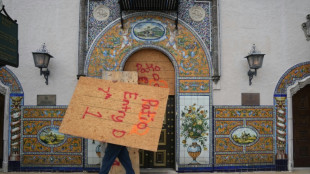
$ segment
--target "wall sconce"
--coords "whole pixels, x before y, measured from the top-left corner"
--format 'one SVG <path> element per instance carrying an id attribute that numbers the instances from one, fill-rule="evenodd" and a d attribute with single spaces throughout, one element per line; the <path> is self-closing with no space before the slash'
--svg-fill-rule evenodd
<path id="1" fill-rule="evenodd" d="M 306 18 L 307 18 L 307 22 L 306 22 L 302 24 L 302 28 L 305 33 L 306 39 L 308 42 L 310 39 L 310 14 L 308 14 Z"/>
<path id="2" fill-rule="evenodd" d="M 32 52 L 34 61 L 36 67 L 40 68 L 40 75 L 42 75 L 43 74 L 46 81 L 45 82 L 47 86 L 48 84 L 48 77 L 50 73 L 48 69 L 48 66 L 50 58 L 54 58 L 48 52 L 46 48 L 45 43 L 44 43 L 41 48 L 42 49 L 37 50 L 37 52 Z"/>
<path id="3" fill-rule="evenodd" d="M 257 72 L 257 68 L 258 69 L 262 67 L 263 59 L 265 54 L 261 54 L 260 52 L 256 50 L 255 44 L 253 44 L 252 49 L 248 56 L 244 57 L 247 58 L 250 69 L 248 72 L 249 80 L 249 85 L 253 84 L 252 83 L 251 81 L 252 81 L 254 74 L 256 77 Z M 254 71 L 251 70 L 254 69 Z"/>

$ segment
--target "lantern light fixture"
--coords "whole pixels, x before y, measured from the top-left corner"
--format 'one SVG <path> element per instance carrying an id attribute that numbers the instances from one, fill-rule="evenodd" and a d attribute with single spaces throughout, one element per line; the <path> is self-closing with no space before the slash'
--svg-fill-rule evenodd
<path id="1" fill-rule="evenodd" d="M 260 53 L 260 51 L 256 50 L 256 48 L 255 44 L 253 44 L 252 49 L 248 55 L 244 58 L 247 58 L 249 66 L 249 68 L 250 68 L 248 72 L 249 80 L 249 86 L 250 84 L 251 86 L 253 77 L 257 75 L 257 69 L 261 68 L 263 63 L 263 59 L 265 54 Z M 253 68 L 254 70 L 254 71 L 252 70 Z"/>
<path id="2" fill-rule="evenodd" d="M 35 66 L 36 67 L 40 68 L 40 75 L 42 75 L 43 74 L 46 81 L 45 82 L 47 86 L 48 84 L 48 77 L 50 74 L 50 70 L 49 72 L 48 67 L 50 59 L 51 58 L 53 58 L 53 56 L 49 54 L 48 50 L 46 48 L 45 42 L 40 49 L 35 52 L 32 52 Z"/>

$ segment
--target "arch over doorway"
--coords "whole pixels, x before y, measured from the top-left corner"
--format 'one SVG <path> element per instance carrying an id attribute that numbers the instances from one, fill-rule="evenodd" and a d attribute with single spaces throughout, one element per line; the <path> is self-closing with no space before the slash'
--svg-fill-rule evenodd
<path id="1" fill-rule="evenodd" d="M 0 70 L 0 93 L 5 96 L 4 105 L 4 125 L 1 133 L 3 133 L 3 158 L 2 165 L 3 171 L 8 172 L 8 161 L 19 161 L 20 147 L 19 149 L 20 135 L 20 121 L 21 107 L 23 104 L 23 98 L 24 94 L 23 90 L 19 81 L 13 72 L 6 67 L 2 67 Z M 8 154 L 10 155 L 10 160 L 8 155 Z"/>
<path id="2" fill-rule="evenodd" d="M 204 42 L 191 27 L 181 20 L 179 20 L 178 30 L 175 30 L 174 21 L 174 17 L 160 13 L 135 13 L 125 17 L 124 29 L 121 29 L 120 19 L 113 22 L 98 34 L 89 48 L 86 59 L 84 72 L 87 76 L 101 78 L 101 71 L 122 71 L 127 60 L 134 53 L 142 49 L 154 49 L 162 52 L 169 58 L 173 65 L 175 72 L 175 102 L 177 139 L 176 140 L 176 165 L 179 171 L 189 168 L 193 168 L 192 161 L 185 147 L 190 145 L 194 140 L 188 139 L 188 143 L 180 136 L 182 124 L 181 117 L 181 113 L 191 112 L 185 109 L 198 107 L 203 109 L 207 116 L 203 117 L 206 122 L 208 128 L 202 138 L 205 143 L 200 156 L 200 162 L 196 167 L 207 169 L 212 167 L 212 137 L 212 79 L 211 74 L 212 70 L 210 53 Z"/>
<path id="3" fill-rule="evenodd" d="M 310 61 L 306 62 L 300 63 L 288 69 L 281 77 L 276 86 L 274 96 L 274 103 L 277 121 L 276 133 L 277 143 L 277 159 L 280 160 L 284 159 L 288 159 L 288 168 L 290 171 L 293 170 L 294 165 L 293 156 L 293 123 L 292 100 L 292 96 L 298 91 L 308 84 L 310 84 Z"/>

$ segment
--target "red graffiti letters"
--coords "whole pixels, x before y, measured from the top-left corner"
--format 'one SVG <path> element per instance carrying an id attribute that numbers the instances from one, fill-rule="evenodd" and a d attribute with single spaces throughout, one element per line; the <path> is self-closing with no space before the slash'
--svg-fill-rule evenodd
<path id="1" fill-rule="evenodd" d="M 137 93 L 133 93 L 126 91 L 125 90 L 124 94 L 122 107 L 120 108 L 123 109 L 118 111 L 119 115 L 115 116 L 117 115 L 111 115 L 111 119 L 116 122 L 123 122 L 124 117 L 125 119 L 126 113 L 130 108 L 129 105 L 130 102 L 129 99 L 136 100 L 138 96 L 138 94 Z M 123 137 L 126 132 L 125 131 L 119 131 L 118 129 L 118 134 L 115 134 L 115 130 L 114 128 L 113 135 L 118 138 Z M 119 132 L 124 133 L 122 136 L 119 136 Z"/>
<path id="2" fill-rule="evenodd" d="M 126 133 L 126 131 L 119 130 L 113 129 L 112 133 L 114 137 L 119 138 L 123 137 Z"/>
<path id="3" fill-rule="evenodd" d="M 123 115 L 115 116 L 116 115 L 111 115 L 112 120 L 116 122 L 123 122 L 123 118 L 125 117 L 126 113 L 123 111 L 117 111 Z"/>
<path id="4" fill-rule="evenodd" d="M 160 67 L 158 66 L 153 66 L 153 64 L 150 64 L 150 65 L 146 63 L 145 66 L 146 64 L 146 68 L 143 68 L 143 65 L 139 63 L 136 64 L 137 70 L 138 72 L 143 73 L 147 73 L 151 71 L 160 71 Z"/>
<path id="5" fill-rule="evenodd" d="M 82 117 L 83 120 L 87 114 L 90 115 L 97 117 L 102 118 L 102 116 L 100 112 L 97 112 L 97 114 L 95 114 L 88 112 L 89 107 L 87 107 Z"/>
<path id="6" fill-rule="evenodd" d="M 158 72 L 162 69 L 160 67 L 156 65 L 150 64 L 145 63 L 145 67 L 143 67 L 143 65 L 137 62 L 136 67 L 139 74 L 138 81 L 139 84 L 147 84 L 151 86 L 161 87 L 166 88 L 168 88 L 168 84 L 167 81 L 163 80 L 161 80 L 159 74 L 156 72 Z M 145 75 L 147 76 L 142 76 Z M 150 80 L 149 78 L 150 76 Z"/>
<path id="7" fill-rule="evenodd" d="M 110 89 L 110 86 L 107 91 L 103 90 L 102 88 L 98 88 L 99 91 L 104 91 L 102 92 L 106 93 L 105 99 L 109 99 L 112 95 L 109 93 Z"/>
<path id="8" fill-rule="evenodd" d="M 142 99 L 143 102 L 141 112 L 140 110 L 139 117 L 139 123 L 133 126 L 130 133 L 132 134 L 133 133 L 137 134 L 141 136 L 147 134 L 149 131 L 148 123 L 149 123 L 152 121 L 154 121 L 154 118 L 156 114 L 157 109 L 158 109 L 159 102 L 160 101 L 151 99 L 145 100 L 147 99 Z"/>

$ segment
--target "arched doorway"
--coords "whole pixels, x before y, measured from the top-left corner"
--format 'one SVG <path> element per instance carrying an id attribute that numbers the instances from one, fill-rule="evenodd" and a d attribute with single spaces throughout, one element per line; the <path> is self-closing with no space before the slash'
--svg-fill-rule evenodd
<path id="1" fill-rule="evenodd" d="M 310 124 L 310 84 L 308 84 L 297 92 L 297 93 L 292 96 L 293 118 L 293 153 L 294 167 L 310 167 L 310 146 L 309 148 L 310 141 L 309 136 L 310 138 L 310 132 L 309 128 Z"/>
<path id="2" fill-rule="evenodd" d="M 173 65 L 167 56 L 161 52 L 157 50 L 153 49 L 142 49 L 130 56 L 126 62 L 124 67 L 124 71 L 138 71 L 138 83 L 142 85 L 148 85 L 162 87 L 170 89 L 166 112 L 161 134 L 159 141 L 158 151 L 155 152 L 140 150 L 139 154 L 140 156 L 140 168 L 174 168 L 175 162 L 175 71 Z"/>

